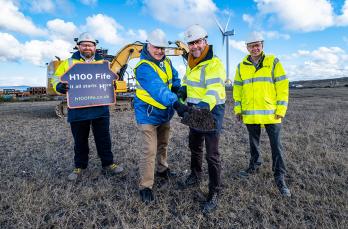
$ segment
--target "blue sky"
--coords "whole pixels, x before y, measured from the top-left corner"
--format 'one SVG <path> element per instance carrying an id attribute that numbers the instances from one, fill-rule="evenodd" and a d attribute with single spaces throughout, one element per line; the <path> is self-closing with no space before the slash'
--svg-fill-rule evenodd
<path id="1" fill-rule="evenodd" d="M 114 54 L 124 45 L 138 40 L 145 41 L 148 33 L 158 28 L 164 32 L 169 40 L 183 40 L 182 35 L 186 27 L 195 23 L 199 23 L 207 29 L 209 35 L 208 42 L 214 46 L 215 53 L 226 64 L 225 49 L 222 45 L 221 34 L 215 22 L 216 17 L 224 28 L 230 14 L 230 21 L 228 29 L 235 29 L 235 36 L 230 37 L 229 44 L 230 59 L 229 63 L 230 73 L 229 78 L 233 79 L 236 66 L 246 54 L 245 41 L 252 32 L 260 33 L 264 37 L 265 43 L 265 52 L 278 56 L 284 67 L 290 80 L 305 80 L 344 77 L 348 75 L 348 48 L 348 0 L 217 0 L 124 0 L 77 0 L 73 1 L 63 0 L 0 0 L 0 86 L 13 85 L 46 86 L 46 64 L 56 56 L 67 59 L 74 45 L 73 38 L 78 36 L 80 32 L 90 31 L 99 39 L 101 47 L 109 49 L 109 53 Z M 180 58 L 176 57 L 172 61 L 182 77 L 184 72 L 185 66 Z M 137 63 L 133 59 L 131 66 Z"/>

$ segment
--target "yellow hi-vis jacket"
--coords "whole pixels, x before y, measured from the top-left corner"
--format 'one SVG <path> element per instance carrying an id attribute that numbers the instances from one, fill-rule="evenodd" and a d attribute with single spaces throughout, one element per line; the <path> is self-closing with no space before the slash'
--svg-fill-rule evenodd
<path id="1" fill-rule="evenodd" d="M 285 116 L 288 104 L 289 86 L 289 81 L 281 64 L 276 56 L 261 54 L 263 55 L 257 69 L 249 59 L 249 56 L 245 57 L 241 63 L 237 66 L 233 88 L 233 96 L 235 103 L 234 110 L 236 114 L 242 114 L 244 124 L 270 124 L 281 123 L 281 119 L 275 119 L 275 115 Z"/>
<path id="2" fill-rule="evenodd" d="M 60 77 L 71 68 L 73 64 L 78 63 L 85 62 L 85 60 L 83 58 L 77 59 L 71 57 L 61 62 L 59 66 L 57 68 L 52 78 L 52 82 L 53 88 L 56 93 L 61 94 L 55 90 L 57 85 L 60 81 Z M 99 62 L 102 62 L 104 60 L 96 60 L 92 61 L 97 63 Z"/>
<path id="3" fill-rule="evenodd" d="M 191 69 L 187 65 L 186 73 L 183 79 L 183 83 L 182 86 L 187 86 L 187 98 L 186 100 L 188 103 L 197 104 L 200 102 L 208 103 L 211 111 L 216 105 L 224 104 L 226 100 L 225 83 L 226 77 L 226 73 L 223 65 L 219 58 L 214 56 L 213 58 L 203 61 Z"/>
<path id="4" fill-rule="evenodd" d="M 169 86 L 168 87 L 170 90 L 172 86 L 172 80 L 173 76 L 172 71 L 170 64 L 170 60 L 167 58 L 163 61 L 165 69 L 165 72 L 159 67 L 154 63 L 150 61 L 144 59 L 138 62 L 138 63 L 134 69 L 135 77 L 136 79 L 136 70 L 138 66 L 145 63 L 152 67 L 153 69 L 158 75 L 165 84 Z M 136 95 L 140 100 L 153 106 L 160 109 L 167 109 L 167 107 L 157 101 L 151 97 L 151 96 L 147 91 L 143 89 L 137 80 L 136 81 Z"/>

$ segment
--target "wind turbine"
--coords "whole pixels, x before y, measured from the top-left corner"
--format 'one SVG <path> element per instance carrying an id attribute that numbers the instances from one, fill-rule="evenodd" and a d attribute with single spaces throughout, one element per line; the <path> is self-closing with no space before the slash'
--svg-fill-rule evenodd
<path id="1" fill-rule="evenodd" d="M 225 83 L 229 86 L 233 85 L 232 84 L 232 82 L 229 77 L 230 76 L 229 73 L 229 36 L 233 36 L 234 34 L 234 29 L 230 30 L 227 30 L 231 15 L 230 14 L 226 25 L 224 30 L 223 31 L 222 27 L 216 18 L 215 19 L 216 22 L 223 37 L 222 38 L 222 45 L 224 45 L 225 37 L 226 39 L 226 68 L 227 78 Z"/>

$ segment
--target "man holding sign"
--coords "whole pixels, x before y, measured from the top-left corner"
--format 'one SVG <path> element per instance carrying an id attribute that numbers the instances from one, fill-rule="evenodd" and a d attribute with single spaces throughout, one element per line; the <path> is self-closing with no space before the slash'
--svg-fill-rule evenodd
<path id="1" fill-rule="evenodd" d="M 89 33 L 82 33 L 77 40 L 78 51 L 73 54 L 72 57 L 62 62 L 57 69 L 53 78 L 53 88 L 58 92 L 64 94 L 68 93 L 74 95 L 73 100 L 70 95 L 68 101 L 70 101 L 68 112 L 68 121 L 71 125 L 71 129 L 74 140 L 74 149 L 75 155 L 74 157 L 75 167 L 73 171 L 68 177 L 69 180 L 74 181 L 81 177 L 83 170 L 87 168 L 88 164 L 88 157 L 89 151 L 88 140 L 91 125 L 98 154 L 101 160 L 104 174 L 114 175 L 123 171 L 122 167 L 114 163 L 113 156 L 111 149 L 111 140 L 109 128 L 110 118 L 109 109 L 107 105 L 102 105 L 107 103 L 101 102 L 101 104 L 80 103 L 80 107 L 77 106 L 71 107 L 71 101 L 85 101 L 86 99 L 93 100 L 97 100 L 100 96 L 81 95 L 79 96 L 75 95 L 80 88 L 85 88 L 84 92 L 89 90 L 93 90 L 93 87 L 98 88 L 102 87 L 107 88 L 110 83 L 101 82 L 101 78 L 111 80 L 112 85 L 112 77 L 105 74 L 94 74 L 92 69 L 102 66 L 102 64 L 88 65 L 81 67 L 77 64 L 84 63 L 103 63 L 102 57 L 96 53 L 96 45 L 98 41 L 93 38 Z M 93 79 L 100 82 L 94 84 L 80 83 Z M 58 79 L 61 78 L 66 81 L 62 82 Z M 84 70 L 88 72 L 78 72 Z"/>

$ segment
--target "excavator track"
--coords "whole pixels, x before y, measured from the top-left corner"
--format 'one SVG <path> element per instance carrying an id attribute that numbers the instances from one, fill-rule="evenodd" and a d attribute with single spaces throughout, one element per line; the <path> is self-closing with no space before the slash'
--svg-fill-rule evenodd
<path id="1" fill-rule="evenodd" d="M 55 112 L 58 118 L 63 118 L 67 116 L 67 101 L 65 100 L 63 101 L 60 102 L 62 103 L 57 104 L 55 108 Z"/>
<path id="2" fill-rule="evenodd" d="M 134 109 L 133 102 L 133 97 L 132 95 L 130 96 L 117 96 L 116 99 L 115 110 L 116 112 L 129 111 Z"/>

